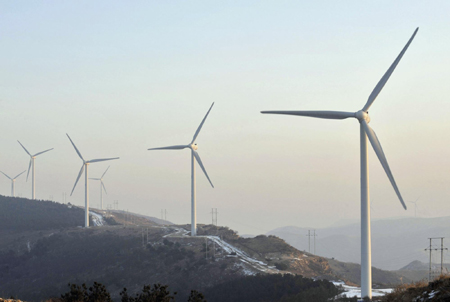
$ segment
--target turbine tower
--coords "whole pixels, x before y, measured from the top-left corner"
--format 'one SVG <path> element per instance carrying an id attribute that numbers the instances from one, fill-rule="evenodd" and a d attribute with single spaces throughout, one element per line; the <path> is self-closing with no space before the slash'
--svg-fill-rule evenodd
<path id="1" fill-rule="evenodd" d="M 18 177 L 25 172 L 27 171 L 25 170 L 13 178 L 10 177 L 3 172 L 1 170 L 0 172 L 6 176 L 7 178 L 11 180 L 11 196 L 14 197 L 15 197 L 15 182 Z"/>
<path id="2" fill-rule="evenodd" d="M 73 142 L 68 134 L 66 134 L 75 149 L 75 150 L 80 158 L 82 159 L 83 163 L 77 178 L 75 182 L 74 186 L 70 195 L 71 196 L 84 170 L 86 170 L 85 173 L 85 228 L 89 227 L 89 197 L 88 168 L 89 164 L 103 161 L 119 159 L 119 157 L 111 158 L 98 159 L 88 160 L 84 160 L 84 159 L 79 151 Z"/>
<path id="3" fill-rule="evenodd" d="M 101 177 L 102 178 L 91 178 L 89 179 L 95 180 L 99 180 L 100 182 L 100 192 L 101 206 L 102 211 L 103 209 L 103 189 L 107 195 L 107 192 L 105 186 L 103 182 L 103 178 L 106 173 L 110 167 L 109 165 L 108 167 L 105 171 Z"/>
<path id="4" fill-rule="evenodd" d="M 389 167 L 388 163 L 379 141 L 375 133 L 369 125 L 370 118 L 367 112 L 391 75 L 417 33 L 417 28 L 403 49 L 373 90 L 362 110 L 355 112 L 329 111 L 263 111 L 260 113 L 275 114 L 280 114 L 302 116 L 327 119 L 336 119 L 357 118 L 360 124 L 360 147 L 361 157 L 360 161 L 361 167 L 361 297 L 372 297 L 371 246 L 370 217 L 369 185 L 368 170 L 367 136 L 388 177 L 402 205 L 406 209 L 405 204 Z"/>
<path id="5" fill-rule="evenodd" d="M 196 160 L 212 187 L 214 187 L 207 173 L 201 160 L 199 155 L 196 150 L 198 149 L 197 144 L 195 144 L 196 139 L 206 119 L 214 104 L 213 102 L 212 104 L 202 121 L 195 133 L 191 142 L 187 145 L 178 145 L 165 147 L 153 148 L 147 150 L 179 150 L 187 148 L 191 149 L 191 236 L 196 236 L 197 227 L 196 216 L 196 188 L 195 165 Z"/>
<path id="6" fill-rule="evenodd" d="M 30 156 L 30 160 L 27 175 L 27 181 L 29 174 L 31 166 L 32 168 L 32 198 L 34 201 L 35 197 L 35 158 L 39 155 L 52 150 L 55 148 L 53 148 L 43 151 L 39 152 L 33 155 L 31 155 L 25 147 L 18 141 L 18 142 L 29 156 Z"/>

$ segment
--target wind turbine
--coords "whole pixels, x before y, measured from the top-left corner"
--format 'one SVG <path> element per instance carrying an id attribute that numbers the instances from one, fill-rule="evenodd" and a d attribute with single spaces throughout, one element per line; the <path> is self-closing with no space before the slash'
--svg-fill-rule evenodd
<path id="1" fill-rule="evenodd" d="M 388 177 L 402 205 L 406 209 L 405 204 L 389 167 L 388 163 L 379 141 L 375 133 L 369 125 L 370 118 L 367 112 L 391 75 L 417 33 L 417 28 L 403 49 L 373 90 L 362 110 L 355 112 L 329 111 L 263 111 L 260 113 L 293 115 L 329 119 L 336 119 L 357 118 L 360 124 L 360 147 L 361 157 L 360 161 L 361 167 L 361 297 L 372 297 L 371 246 L 370 217 L 369 184 L 368 169 L 367 136 Z"/>
<path id="2" fill-rule="evenodd" d="M 27 181 L 29 174 L 31 166 L 32 168 L 32 198 L 34 201 L 35 197 L 35 158 L 39 155 L 52 150 L 55 148 L 53 148 L 43 151 L 39 152 L 33 155 L 31 155 L 25 147 L 18 141 L 18 142 L 30 157 L 30 160 L 27 175 Z"/>
<path id="3" fill-rule="evenodd" d="M 10 177 L 3 172 L 1 170 L 0 172 L 5 175 L 5 176 L 11 180 L 11 196 L 14 197 L 15 197 L 15 182 L 18 177 L 25 172 L 27 171 L 25 170 L 13 178 Z"/>
<path id="4" fill-rule="evenodd" d="M 416 211 L 417 213 L 417 203 L 420 198 L 420 197 L 415 200 L 417 201 L 411 202 L 413 201 L 409 201 L 414 204 L 415 208 L 415 217 L 417 217 L 416 213 L 417 215 Z"/>
<path id="5" fill-rule="evenodd" d="M 86 170 L 85 175 L 85 228 L 89 227 L 89 197 L 88 168 L 89 164 L 96 162 L 119 159 L 119 157 L 111 158 L 98 159 L 88 160 L 84 160 L 84 159 L 79 151 L 73 142 L 68 134 L 66 134 L 75 149 L 75 150 L 80 158 L 82 159 L 83 163 L 77 178 L 75 182 L 74 186 L 70 195 L 71 196 L 80 178 L 83 173 L 84 169 Z"/>
<path id="6" fill-rule="evenodd" d="M 101 177 L 102 178 L 91 178 L 89 179 L 95 180 L 99 180 L 100 182 L 100 190 L 101 206 L 102 211 L 103 209 L 103 189 L 107 195 L 107 192 L 103 182 L 103 178 L 106 173 L 110 167 L 109 165 L 108 167 L 105 171 Z"/>
<path id="7" fill-rule="evenodd" d="M 212 104 L 202 121 L 195 133 L 191 142 L 187 145 L 178 145 L 165 147 L 153 148 L 147 150 L 179 150 L 187 148 L 191 149 L 191 236 L 196 236 L 197 227 L 196 218 L 196 189 L 195 166 L 195 161 L 197 161 L 199 165 L 212 187 L 214 187 L 207 173 L 201 160 L 199 155 L 196 150 L 198 149 L 197 144 L 195 144 L 196 139 L 206 119 L 214 104 L 213 102 Z"/>

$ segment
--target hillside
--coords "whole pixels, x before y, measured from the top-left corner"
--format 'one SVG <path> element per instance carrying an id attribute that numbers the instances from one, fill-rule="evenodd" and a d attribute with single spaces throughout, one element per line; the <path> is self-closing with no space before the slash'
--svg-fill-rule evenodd
<path id="1" fill-rule="evenodd" d="M 130 293 L 139 292 L 144 284 L 164 283 L 169 284 L 172 290 L 178 292 L 181 300 L 188 295 L 191 289 L 206 291 L 212 288 L 234 284 L 239 279 L 248 276 L 282 274 L 286 273 L 331 280 L 346 280 L 352 283 L 359 283 L 359 265 L 339 262 L 297 250 L 278 237 L 261 235 L 253 238 L 242 238 L 229 228 L 210 225 L 198 225 L 198 237 L 188 237 L 190 225 L 160 225 L 148 217 L 120 211 L 93 211 L 101 220 L 100 226 L 87 229 L 78 227 L 83 221 L 83 210 L 52 202 L 15 199 L 15 204 L 5 201 L 3 214 L 17 219 L 10 219 L 10 229 L 0 232 L 0 297 L 14 296 L 26 301 L 37 301 L 66 292 L 68 283 L 92 283 L 96 281 L 106 285 L 114 300 L 118 299 L 120 291 L 126 286 Z M 374 269 L 374 282 L 380 285 L 398 283 L 399 277 L 389 272 Z M 42 221 L 41 227 L 35 230 L 33 224 L 27 222 L 27 210 L 22 208 L 31 204 L 36 213 L 31 220 L 38 225 Z M 75 223 L 67 216 L 77 216 Z M 46 212 L 53 208 L 52 216 Z M 66 216 L 65 223 L 60 218 Z M 11 231 L 16 226 L 20 229 Z M 6 199 L 0 199 L 1 204 Z"/>
<path id="2" fill-rule="evenodd" d="M 33 200 L 15 197 L 9 197 L 0 195 L 0 231 L 11 231 L 44 230 L 80 226 L 84 225 L 84 210 L 79 208 L 51 201 L 41 200 Z"/>
<path id="3" fill-rule="evenodd" d="M 0 250 L 0 293 L 0 297 L 15 296 L 23 300 L 34 301 L 59 294 L 65 291 L 68 283 L 91 283 L 95 280 L 106 285 L 114 298 L 118 298 L 119 292 L 126 286 L 130 292 L 137 292 L 145 284 L 161 283 L 170 285 L 173 290 L 178 292 L 180 296 L 187 295 L 191 289 L 202 290 L 244 276 L 278 273 L 277 269 L 259 260 L 271 256 L 278 256 L 271 260 L 275 266 L 284 261 L 289 264 L 286 270 L 298 270 L 298 267 L 308 267 L 307 260 L 296 267 L 284 252 L 284 248 L 291 249 L 286 245 L 275 250 L 258 250 L 258 259 L 252 258 L 212 234 L 205 237 L 190 237 L 182 236 L 184 229 L 160 227 L 150 227 L 143 232 L 142 227 L 132 226 L 106 226 L 88 229 L 74 228 L 47 233 L 42 233 L 36 242 L 29 244 L 29 238 L 22 236 L 20 242 L 23 247 L 20 252 L 4 249 Z M 262 236 L 255 242 L 242 241 L 241 246 L 252 246 L 253 251 L 268 241 L 281 239 Z M 224 227 L 222 235 L 226 237 L 231 231 Z M 302 253 L 291 250 L 298 258 Z M 220 228 L 216 228 L 213 233 L 220 234 Z M 314 271 L 310 266 L 307 271 Z M 236 242 L 241 242 L 237 237 Z"/>
<path id="4" fill-rule="evenodd" d="M 424 281 L 410 284 L 403 284 L 395 288 L 393 292 L 385 296 L 381 301 L 386 302 L 416 301 L 427 302 L 439 302 L 450 301 L 450 278 L 447 276 L 442 276 L 429 283 Z"/>
<path id="5" fill-rule="evenodd" d="M 418 260 L 427 263 L 429 255 L 424 250 L 429 244 L 428 237 L 450 237 L 450 217 L 441 217 L 439 218 L 410 218 L 383 220 L 376 220 L 372 221 L 372 265 L 379 268 L 387 270 L 398 270 L 413 261 Z M 360 263 L 360 227 L 359 223 L 352 223 L 350 224 L 316 230 L 316 253 L 321 256 L 334 259 L 345 262 Z M 300 250 L 308 251 L 308 228 L 303 228 L 288 226 L 275 229 L 267 233 L 267 235 L 274 235 L 281 238 L 294 247 Z"/>

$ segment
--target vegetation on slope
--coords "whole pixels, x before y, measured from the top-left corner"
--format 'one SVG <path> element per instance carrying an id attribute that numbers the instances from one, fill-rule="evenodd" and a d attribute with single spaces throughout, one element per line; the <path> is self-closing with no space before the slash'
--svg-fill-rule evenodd
<path id="1" fill-rule="evenodd" d="M 402 284 L 396 287 L 392 293 L 387 295 L 383 297 L 381 301 L 388 302 L 419 301 L 428 302 L 438 302 L 450 301 L 450 276 L 441 276 L 441 277 L 429 283 L 426 281 L 421 281 L 413 283 L 407 284 Z"/>
<path id="2" fill-rule="evenodd" d="M 327 281 L 318 281 L 293 275 L 262 275 L 243 277 L 229 281 L 207 289 L 205 295 L 195 290 L 191 290 L 190 294 L 187 298 L 187 302 L 239 302 L 243 301 L 250 302 L 325 302 L 337 295 L 339 291 L 333 284 Z M 112 302 L 111 296 L 106 287 L 100 283 L 94 282 L 93 286 L 88 287 L 84 284 L 80 285 L 73 284 L 69 284 L 70 290 L 59 298 L 54 298 L 50 300 L 53 302 Z M 134 295 L 130 295 L 126 287 L 120 292 L 121 302 L 165 302 L 186 301 L 186 299 L 178 299 L 177 292 L 171 292 L 168 285 L 154 284 L 153 286 L 149 285 L 144 286 L 142 290 Z"/>
<path id="3" fill-rule="evenodd" d="M 88 288 L 84 282 L 81 286 L 76 284 L 69 284 L 70 289 L 68 293 L 62 294 L 60 298 L 52 298 L 46 302 L 112 302 L 111 296 L 110 294 L 104 285 L 94 281 L 93 285 Z M 121 298 L 121 302 L 175 302 L 176 293 L 171 293 L 167 285 L 155 284 L 153 286 L 149 285 L 145 285 L 141 291 L 133 296 L 129 294 L 126 288 L 123 289 L 120 294 Z M 188 298 L 188 302 L 206 302 L 203 295 L 197 291 L 193 290 Z"/>
<path id="4" fill-rule="evenodd" d="M 191 289 L 202 289 L 243 275 L 243 269 L 236 258 L 230 257 L 218 250 L 215 258 L 205 259 L 204 238 L 163 238 L 171 230 L 164 228 L 149 228 L 148 245 L 146 232 L 139 227 L 113 226 L 87 229 L 75 228 L 66 230 L 56 231 L 52 234 L 45 234 L 28 249 L 0 251 L 0 296 L 6 297 L 13 296 L 29 301 L 41 300 L 61 293 L 68 283 L 91 283 L 96 281 L 106 285 L 114 299 L 119 298 L 120 291 L 126 286 L 131 293 L 137 292 L 143 284 L 161 283 L 170 285 L 182 298 L 188 295 Z M 23 247 L 27 244 L 27 238 L 22 238 Z"/>
<path id="5" fill-rule="evenodd" d="M 338 290 L 331 282 L 324 280 L 314 280 L 297 275 L 284 274 L 286 275 L 276 274 L 274 275 L 260 275 L 243 277 L 229 281 L 207 289 L 204 293 L 206 299 L 210 302 L 238 302 L 242 301 L 251 302 L 305 302 L 309 301 L 324 302 L 340 293 Z"/>
<path id="6" fill-rule="evenodd" d="M 102 210 L 94 209 L 94 211 L 102 215 L 109 226 L 110 225 L 126 225 L 151 226 L 155 226 L 159 224 L 150 220 L 145 216 L 140 215 L 120 210 Z"/>
<path id="7" fill-rule="evenodd" d="M 337 278 L 347 281 L 351 284 L 355 285 L 359 285 L 361 278 L 361 268 L 360 264 L 340 262 L 332 259 L 328 259 L 328 262 L 333 273 Z M 410 279 L 404 276 L 402 276 L 394 272 L 386 271 L 382 270 L 372 267 L 372 278 L 375 288 L 381 288 L 394 286 L 402 282 L 410 282 Z"/>
<path id="8" fill-rule="evenodd" d="M 204 237 L 182 237 L 176 226 L 160 227 L 152 227 L 153 222 L 144 217 L 132 218 L 133 214 L 112 212 L 111 222 L 125 224 L 90 229 L 74 228 L 84 223 L 84 213 L 82 209 L 48 201 L 35 201 L 18 198 L 0 197 L 1 214 L 12 218 L 6 223 L 0 220 L 8 231 L 0 231 L 0 297 L 14 296 L 30 301 L 40 300 L 60 294 L 69 283 L 100 282 L 106 285 L 114 300 L 120 299 L 120 291 L 126 286 L 132 295 L 140 290 L 143 284 L 170 284 L 182 300 L 188 296 L 191 289 L 203 290 L 238 279 L 244 275 L 253 274 L 258 271 L 234 256 L 215 246 L 210 239 L 206 248 Z M 250 256 L 286 272 L 310 277 L 331 278 L 342 275 L 344 280 L 354 279 L 356 284 L 359 280 L 359 266 L 349 269 L 349 265 L 335 263 L 328 259 L 301 252 L 297 250 L 278 237 L 261 235 L 254 238 L 242 238 L 229 228 L 210 225 L 199 225 L 198 235 L 218 236 Z M 191 226 L 181 226 L 189 231 Z M 374 280 L 378 273 L 374 270 Z M 165 238 L 170 233 L 176 234 Z M 297 300 L 303 299 L 300 295 Z"/>
<path id="9" fill-rule="evenodd" d="M 46 230 L 80 226 L 84 225 L 84 210 L 79 208 L 66 205 L 51 201 L 39 200 L 33 200 L 22 198 L 12 197 L 8 197 L 0 195 L 0 230 L 5 231 L 11 230 L 15 231 L 34 230 Z"/>

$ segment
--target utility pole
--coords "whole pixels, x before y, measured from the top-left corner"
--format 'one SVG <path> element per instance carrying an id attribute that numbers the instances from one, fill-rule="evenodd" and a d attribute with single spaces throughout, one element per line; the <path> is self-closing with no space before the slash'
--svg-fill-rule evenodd
<path id="1" fill-rule="evenodd" d="M 443 248 L 444 250 L 443 245 L 443 241 L 444 237 L 442 237 L 441 240 L 441 266 L 440 275 L 442 275 L 443 271 Z"/>
<path id="2" fill-rule="evenodd" d="M 315 237 L 317 237 L 316 232 L 316 230 L 313 230 L 313 235 L 311 234 L 311 230 L 308 230 L 308 234 L 306 235 L 308 238 L 308 252 L 311 253 L 311 244 L 310 240 L 312 236 L 314 239 L 312 240 L 314 240 L 313 244 L 314 250 L 313 254 L 315 255 L 316 251 L 316 246 Z"/>
<path id="3" fill-rule="evenodd" d="M 314 236 L 313 234 L 314 240 L 314 255 L 316 255 L 316 238 L 317 234 L 316 236 L 316 230 L 314 230 Z"/>
<path id="4" fill-rule="evenodd" d="M 207 259 L 208 244 L 208 239 L 209 238 L 205 237 L 205 259 Z"/>
<path id="5" fill-rule="evenodd" d="M 217 225 L 217 208 L 212 208 L 211 215 L 212 213 L 212 225 L 218 226 Z"/>
<path id="6" fill-rule="evenodd" d="M 310 239 L 311 237 L 310 230 L 308 230 L 308 235 L 305 236 L 308 236 L 308 251 L 310 254 Z"/>
<path id="7" fill-rule="evenodd" d="M 167 209 L 161 209 L 161 220 L 167 220 Z"/>
<path id="8" fill-rule="evenodd" d="M 433 238 L 428 238 L 430 242 L 430 243 L 429 247 L 424 251 L 428 251 L 428 249 L 430 254 L 429 257 L 429 281 L 430 283 L 433 279 L 432 272 L 432 250 L 438 251 L 439 249 L 441 252 L 441 264 L 440 273 L 442 276 L 443 270 L 443 251 L 445 250 L 449 250 L 446 248 L 444 248 L 443 241 L 445 237 L 435 237 Z M 433 248 L 432 245 L 432 240 L 434 239 L 440 239 L 441 241 L 441 247 L 439 248 Z"/>

